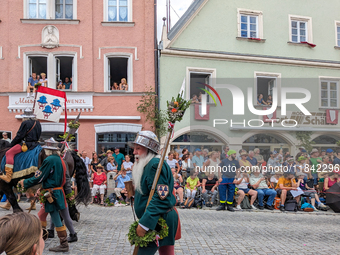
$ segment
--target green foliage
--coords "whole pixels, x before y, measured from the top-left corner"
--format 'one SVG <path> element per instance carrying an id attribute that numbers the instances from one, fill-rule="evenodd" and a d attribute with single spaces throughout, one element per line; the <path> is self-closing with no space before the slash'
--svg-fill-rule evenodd
<path id="1" fill-rule="evenodd" d="M 150 243 L 155 241 L 156 239 L 156 235 L 158 235 L 160 240 L 168 236 L 168 232 L 169 228 L 165 221 L 161 216 L 158 221 L 156 229 L 159 231 L 153 230 L 148 230 L 144 236 L 145 237 L 139 237 L 136 232 L 137 227 L 138 225 L 138 221 L 136 221 L 130 225 L 128 236 L 128 239 L 131 245 L 135 245 L 141 247 L 145 247 Z"/>
<path id="2" fill-rule="evenodd" d="M 151 123 L 151 127 L 155 132 L 159 139 L 160 138 L 165 135 L 166 135 L 167 131 L 167 123 L 168 119 L 167 118 L 166 112 L 167 111 L 158 109 L 157 106 L 159 99 L 155 92 L 154 92 L 152 87 L 150 86 L 146 91 L 137 105 L 137 109 L 140 113 L 145 115 L 146 119 L 147 122 Z"/>
<path id="3" fill-rule="evenodd" d="M 75 192 L 74 194 L 74 190 L 72 190 L 72 192 L 66 195 L 67 202 L 70 207 L 74 205 L 75 205 L 75 199 L 74 198 L 71 200 L 69 199 L 73 196 L 74 196 Z"/>
<path id="4" fill-rule="evenodd" d="M 190 100 L 188 101 L 182 98 L 182 95 L 178 94 L 176 98 L 173 97 L 171 101 L 167 101 L 167 105 L 168 109 L 167 114 L 168 112 L 168 117 L 171 123 L 180 122 L 182 119 L 186 110 L 190 105 L 191 101 Z"/>
<path id="5" fill-rule="evenodd" d="M 20 183 L 18 181 L 17 187 L 16 187 L 18 192 L 21 193 L 25 193 L 26 191 L 27 190 L 23 187 L 22 187 Z"/>
<path id="6" fill-rule="evenodd" d="M 66 134 L 60 135 L 58 136 L 64 140 L 67 138 L 68 134 L 68 132 L 64 133 Z M 69 136 L 67 141 L 69 142 L 70 141 L 76 138 L 75 137 L 75 136 L 70 134 L 70 136 Z"/>
<path id="7" fill-rule="evenodd" d="M 337 144 L 335 145 L 340 146 L 340 140 L 335 143 Z"/>
<path id="8" fill-rule="evenodd" d="M 316 143 L 312 141 L 311 136 L 312 132 L 310 131 L 297 131 L 296 133 L 296 137 L 299 142 L 300 142 L 300 146 L 306 147 L 305 148 L 309 153 L 312 149 L 313 147 L 313 143 L 314 144 Z"/>

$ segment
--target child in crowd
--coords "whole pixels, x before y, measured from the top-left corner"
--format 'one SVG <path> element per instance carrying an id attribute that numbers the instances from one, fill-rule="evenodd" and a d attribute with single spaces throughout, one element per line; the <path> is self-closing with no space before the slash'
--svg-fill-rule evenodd
<path id="1" fill-rule="evenodd" d="M 326 207 L 319 199 L 319 197 L 316 191 L 313 187 L 309 187 L 307 183 L 306 184 L 304 180 L 307 176 L 308 175 L 302 172 L 298 172 L 297 175 L 297 181 L 298 185 L 304 192 L 305 193 L 301 196 L 311 198 L 311 204 L 314 210 L 317 211 L 316 207 L 315 206 L 315 199 L 317 202 L 319 207 L 323 208 L 327 208 Z"/>
<path id="2" fill-rule="evenodd" d="M 114 161 L 115 161 L 113 156 L 112 156 L 108 158 L 107 168 L 107 172 L 113 172 L 117 173 L 117 168 L 115 164 L 114 165 Z"/>
<path id="3" fill-rule="evenodd" d="M 125 169 L 126 171 L 127 177 L 128 175 L 131 180 L 132 178 L 132 172 L 133 166 L 134 164 L 129 160 L 131 160 L 130 155 L 126 155 L 125 157 L 125 161 L 122 164 L 122 169 Z"/>
<path id="4" fill-rule="evenodd" d="M 197 186 L 198 188 L 201 184 L 198 177 L 197 178 L 198 173 L 193 170 L 190 174 L 190 177 L 187 178 L 187 182 L 186 187 L 187 198 L 194 198 L 196 194 L 197 190 Z"/>

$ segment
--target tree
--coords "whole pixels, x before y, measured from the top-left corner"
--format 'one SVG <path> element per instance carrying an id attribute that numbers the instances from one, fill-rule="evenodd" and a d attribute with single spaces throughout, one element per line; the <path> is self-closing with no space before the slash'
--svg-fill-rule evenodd
<path id="1" fill-rule="evenodd" d="M 144 114 L 147 122 L 151 123 L 151 127 L 155 132 L 155 133 L 159 139 L 167 133 L 167 123 L 168 121 L 167 114 L 166 110 L 161 110 L 157 107 L 158 105 L 159 99 L 155 92 L 154 92 L 152 87 L 150 86 L 151 87 L 147 88 L 145 93 L 142 97 L 137 104 L 137 110 L 142 114 Z"/>
<path id="2" fill-rule="evenodd" d="M 305 148 L 309 153 L 313 148 L 313 144 L 315 144 L 316 143 L 311 140 L 311 136 L 312 132 L 310 131 L 297 131 L 296 133 L 296 137 L 299 142 L 300 142 L 300 146 L 306 147 Z"/>

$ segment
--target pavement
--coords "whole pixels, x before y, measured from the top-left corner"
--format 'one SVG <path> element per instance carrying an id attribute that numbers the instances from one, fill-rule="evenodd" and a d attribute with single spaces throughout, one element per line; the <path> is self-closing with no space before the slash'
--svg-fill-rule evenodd
<path id="1" fill-rule="evenodd" d="M 178 209 L 182 226 L 182 238 L 175 245 L 175 254 L 280 254 L 315 254 L 319 255 L 328 254 L 340 254 L 340 229 L 338 223 L 340 218 L 340 214 L 329 212 L 285 212 L 264 210 L 260 211 L 246 210 L 239 212 L 218 211 L 208 208 L 199 209 L 194 208 L 190 209 Z M 127 239 L 128 229 L 133 220 L 131 207 L 104 207 L 97 205 L 91 205 L 87 207 L 82 206 L 78 208 L 81 213 L 81 220 L 73 223 L 79 238 L 78 242 L 70 244 L 70 251 L 63 254 L 81 255 L 132 254 L 133 250 Z M 48 251 L 48 248 L 58 245 L 58 238 L 46 240 L 44 255 L 57 254 Z M 23 209 L 29 207 L 29 203 L 19 203 Z M 10 212 L 0 209 L 0 217 Z M 37 210 L 31 212 L 36 215 L 41 206 L 37 204 Z"/>

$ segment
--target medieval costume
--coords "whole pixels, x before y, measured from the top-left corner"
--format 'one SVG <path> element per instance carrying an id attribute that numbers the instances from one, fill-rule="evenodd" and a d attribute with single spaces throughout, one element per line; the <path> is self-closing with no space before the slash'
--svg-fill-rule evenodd
<path id="1" fill-rule="evenodd" d="M 22 152 L 22 147 L 23 143 L 25 143 L 29 151 L 35 148 L 39 143 L 38 141 L 40 137 L 41 133 L 41 125 L 39 121 L 34 118 L 36 117 L 33 113 L 33 109 L 27 108 L 22 116 L 23 117 L 23 121 L 15 137 L 11 143 L 11 148 L 6 153 L 6 162 L 5 169 L 6 175 L 0 176 L 1 179 L 8 183 L 11 181 L 13 173 L 14 156 Z"/>
<path id="2" fill-rule="evenodd" d="M 44 203 L 45 212 L 50 213 L 51 219 L 53 223 L 56 227 L 57 233 L 60 240 L 60 246 L 54 248 L 50 248 L 49 251 L 60 252 L 67 252 L 69 249 L 67 237 L 66 227 L 62 224 L 59 213 L 62 210 L 67 209 L 67 204 L 65 195 L 63 187 L 66 181 L 66 166 L 64 162 L 58 154 L 58 151 L 54 150 L 54 154 L 50 155 L 43 161 L 42 165 L 32 178 L 20 181 L 24 188 L 28 188 L 38 184 L 42 183 L 42 192 L 49 192 L 52 196 L 53 201 L 48 199 Z M 47 155 L 52 152 L 53 148 L 46 146 L 44 146 Z M 42 227 L 46 229 L 46 220 L 42 222 Z"/>
<path id="3" fill-rule="evenodd" d="M 149 152 L 145 159 L 150 159 L 145 165 L 139 181 L 139 178 L 136 178 L 140 169 L 138 169 L 138 163 L 136 164 L 137 168 L 134 168 L 133 174 L 133 178 L 135 182 L 136 189 L 135 198 L 135 210 L 136 214 L 139 219 L 139 224 L 145 231 L 157 229 L 157 223 L 160 217 L 164 218 L 169 228 L 168 236 L 165 238 L 159 241 L 159 247 L 153 242 L 146 247 L 140 247 L 138 254 L 154 254 L 159 248 L 159 253 L 162 254 L 162 250 L 174 250 L 176 231 L 178 237 L 180 234 L 180 228 L 179 217 L 176 210 L 174 207 L 176 200 L 173 194 L 174 184 L 173 176 L 170 168 L 165 161 L 157 184 L 157 189 L 148 206 L 146 207 L 149 196 L 155 176 L 158 165 L 160 159 L 156 156 L 159 146 L 158 140 L 155 134 L 150 131 L 141 131 L 138 134 L 134 142 L 135 145 L 140 145 L 148 149 Z M 140 183 L 136 185 L 136 180 Z M 141 156 L 138 160 L 141 161 Z"/>

